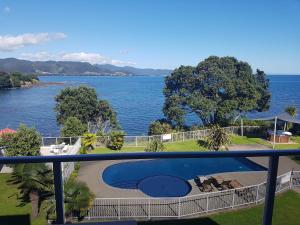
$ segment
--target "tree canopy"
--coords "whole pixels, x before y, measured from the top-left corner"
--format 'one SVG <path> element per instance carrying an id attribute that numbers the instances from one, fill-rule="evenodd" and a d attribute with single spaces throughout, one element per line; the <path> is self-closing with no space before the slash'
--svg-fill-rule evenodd
<path id="1" fill-rule="evenodd" d="M 204 125 L 214 124 L 216 123 L 224 125 L 238 115 L 250 111 L 265 111 L 269 109 L 270 100 L 269 81 L 263 71 L 257 70 L 254 75 L 249 63 L 239 61 L 233 57 L 221 57 L 211 56 L 198 64 L 196 67 L 188 66 L 181 66 L 173 71 L 172 74 L 166 77 L 164 90 L 165 100 L 163 111 L 167 119 L 176 125 L 183 126 L 185 121 L 185 116 L 190 113 L 197 115 Z"/>
<path id="2" fill-rule="evenodd" d="M 97 95 L 95 89 L 84 86 L 79 87 L 68 87 L 62 90 L 55 98 L 56 104 L 55 109 L 57 113 L 57 120 L 59 124 L 64 124 L 68 117 L 75 117 L 85 124 L 88 124 L 95 133 L 99 129 L 113 129 L 118 127 L 118 123 L 115 112 L 108 102 L 104 100 L 98 100 Z"/>
<path id="3" fill-rule="evenodd" d="M 39 81 L 39 78 L 35 75 L 26 75 L 19 73 L 10 73 L 0 72 L 0 89 L 13 88 L 18 88 L 27 83 L 31 83 L 31 84 Z"/>
<path id="4" fill-rule="evenodd" d="M 33 156 L 40 155 L 41 137 L 40 135 L 35 128 L 29 128 L 22 124 L 21 124 L 16 133 L 14 134 L 8 134 L 1 138 L 0 142 L 0 146 L 4 146 L 5 150 L 5 154 L 9 156 Z"/>
<path id="5" fill-rule="evenodd" d="M 87 128 L 86 124 L 83 124 L 80 120 L 75 117 L 68 117 L 64 124 L 64 125 L 61 129 L 61 136 L 66 137 L 71 137 L 82 136 L 86 131 L 87 133 Z"/>
<path id="6" fill-rule="evenodd" d="M 148 134 L 151 135 L 158 135 L 170 133 L 173 131 L 172 126 L 163 119 L 161 119 L 159 120 L 153 121 L 149 126 L 148 130 Z"/>

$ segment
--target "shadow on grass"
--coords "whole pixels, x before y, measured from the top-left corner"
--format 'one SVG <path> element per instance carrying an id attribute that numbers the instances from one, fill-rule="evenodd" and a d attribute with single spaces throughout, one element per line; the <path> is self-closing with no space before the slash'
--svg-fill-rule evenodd
<path id="1" fill-rule="evenodd" d="M 217 223 L 211 219 L 209 218 L 198 218 L 196 219 L 185 219 L 175 220 L 161 221 L 157 221 L 143 222 L 137 224 L 139 225 L 219 225 L 219 223 Z"/>
<path id="2" fill-rule="evenodd" d="M 18 215 L 4 216 L 0 216 L 0 224 L 3 225 L 31 225 L 30 219 L 30 215 L 28 214 L 24 215 Z"/>
<path id="3" fill-rule="evenodd" d="M 207 147 L 207 142 L 204 140 L 199 139 L 197 142 L 197 144 L 201 147 L 205 147 L 203 148 Z"/>

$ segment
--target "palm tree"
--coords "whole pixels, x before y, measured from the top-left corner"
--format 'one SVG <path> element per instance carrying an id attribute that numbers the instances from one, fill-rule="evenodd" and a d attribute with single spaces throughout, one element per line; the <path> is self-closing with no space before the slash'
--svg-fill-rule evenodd
<path id="1" fill-rule="evenodd" d="M 294 105 L 290 105 L 285 108 L 285 112 L 289 114 L 290 116 L 295 117 L 297 116 L 298 112 L 298 110 L 296 106 Z"/>
<path id="2" fill-rule="evenodd" d="M 224 129 L 218 125 L 215 125 L 211 127 L 211 128 L 207 138 L 207 146 L 208 148 L 216 151 L 220 150 L 222 146 L 225 146 L 226 151 L 228 149 L 227 145 L 231 142 L 229 133 Z"/>
<path id="3" fill-rule="evenodd" d="M 96 135 L 91 133 L 85 133 L 83 137 L 83 147 L 88 150 L 92 150 L 94 147 L 95 142 L 96 144 Z"/>
<path id="4" fill-rule="evenodd" d="M 297 118 L 298 111 L 297 107 L 294 105 L 290 105 L 285 108 L 285 112 L 289 114 L 291 116 L 295 118 L 296 116 Z M 292 129 L 292 124 L 288 123 L 286 124 L 285 122 L 285 127 L 288 131 L 291 127 Z"/>
<path id="5" fill-rule="evenodd" d="M 20 206 L 24 206 L 28 203 L 31 203 L 32 209 L 32 217 L 35 218 L 39 215 L 39 211 L 41 203 L 48 198 L 53 195 L 51 188 L 53 185 L 53 174 L 51 169 L 44 164 L 38 164 L 32 163 L 34 164 L 18 164 L 14 166 L 11 178 L 8 182 L 12 184 L 17 184 L 21 195 L 18 200 L 21 200 Z"/>
<path id="6" fill-rule="evenodd" d="M 73 178 L 70 178 L 64 185 L 64 198 L 65 214 L 67 221 L 74 215 L 79 219 L 83 218 L 89 208 L 92 204 L 94 198 L 94 194 L 90 191 L 87 185 L 83 182 L 78 181 Z M 48 218 L 54 218 L 55 212 L 55 201 L 54 196 L 51 200 L 50 198 L 47 205 L 47 210 Z"/>
<path id="7" fill-rule="evenodd" d="M 94 197 L 94 196 L 89 189 L 85 182 L 76 181 L 75 179 L 69 179 L 65 184 L 64 188 L 65 206 L 65 213 L 67 217 L 71 215 L 76 215 L 78 219 L 81 218 L 92 204 Z"/>

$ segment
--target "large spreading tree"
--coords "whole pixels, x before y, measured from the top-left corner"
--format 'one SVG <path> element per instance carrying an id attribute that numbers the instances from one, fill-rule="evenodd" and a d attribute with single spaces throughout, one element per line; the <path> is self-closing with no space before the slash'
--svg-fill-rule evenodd
<path id="1" fill-rule="evenodd" d="M 164 90 L 165 100 L 163 111 L 167 119 L 177 126 L 183 126 L 185 121 L 185 116 L 190 113 L 193 113 L 199 117 L 204 125 L 217 124 L 224 125 L 237 116 L 244 113 L 252 111 L 265 111 L 269 109 L 270 100 L 269 81 L 263 71 L 257 70 L 254 74 L 249 64 L 245 62 L 239 61 L 233 57 L 221 57 L 211 56 L 198 64 L 196 67 L 188 66 L 182 66 L 174 70 L 171 75 L 167 76 L 165 80 L 165 86 Z"/>
<path id="2" fill-rule="evenodd" d="M 55 109 L 57 113 L 57 119 L 58 123 L 62 125 L 66 122 L 69 117 L 75 117 L 80 120 L 84 124 L 89 125 L 89 132 L 96 132 L 100 130 L 107 132 L 112 129 L 120 128 L 116 117 L 116 113 L 107 101 L 98 99 L 95 89 L 84 86 L 79 87 L 68 87 L 62 90 L 55 98 L 56 104 Z"/>

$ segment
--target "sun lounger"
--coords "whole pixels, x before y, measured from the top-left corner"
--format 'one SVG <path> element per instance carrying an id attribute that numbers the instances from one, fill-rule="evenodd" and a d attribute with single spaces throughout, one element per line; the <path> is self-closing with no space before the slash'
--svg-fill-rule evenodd
<path id="1" fill-rule="evenodd" d="M 229 182 L 229 186 L 232 188 L 234 188 L 234 189 L 243 187 L 243 185 L 236 180 L 232 180 Z"/>
<path id="2" fill-rule="evenodd" d="M 213 182 L 215 185 L 219 186 L 226 180 L 221 176 L 212 176 Z"/>
<path id="3" fill-rule="evenodd" d="M 65 145 L 62 150 L 63 152 L 67 152 L 69 147 L 69 145 Z"/>
<path id="4" fill-rule="evenodd" d="M 194 181 L 201 192 L 209 192 L 213 191 L 213 187 L 211 185 L 211 180 L 210 180 L 203 176 L 199 177 L 194 178 Z"/>

